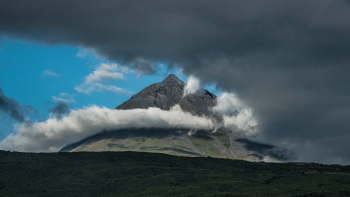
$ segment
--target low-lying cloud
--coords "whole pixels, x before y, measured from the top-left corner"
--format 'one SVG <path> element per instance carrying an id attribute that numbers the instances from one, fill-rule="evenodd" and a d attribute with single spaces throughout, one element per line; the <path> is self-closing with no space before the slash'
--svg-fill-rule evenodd
<path id="1" fill-rule="evenodd" d="M 169 111 L 164 111 L 158 108 L 123 110 L 114 110 L 103 107 L 92 106 L 78 110 L 71 110 L 70 114 L 59 119 L 54 117 L 49 118 L 45 121 L 31 124 L 30 125 L 18 124 L 14 127 L 15 133 L 5 138 L 0 144 L 0 149 L 29 152 L 52 152 L 60 150 L 63 146 L 80 140 L 105 130 L 115 130 L 129 128 L 162 128 L 169 129 L 171 128 L 201 130 L 213 130 L 215 126 L 211 120 L 203 117 L 198 117 L 182 111 L 178 108 L 174 108 Z"/>
<path id="2" fill-rule="evenodd" d="M 58 102 L 57 105 L 49 110 L 52 115 L 46 121 L 29 124 L 18 124 L 14 125 L 14 133 L 4 139 L 0 144 L 0 149 L 29 152 L 54 152 L 59 150 L 64 146 L 101 132 L 105 130 L 117 132 L 121 129 L 137 129 L 141 128 L 168 129 L 185 129 L 194 131 L 201 130 L 212 132 L 219 127 L 224 127 L 229 130 L 245 136 L 253 136 L 257 134 L 257 130 L 255 128 L 257 124 L 252 114 L 252 110 L 242 104 L 234 94 L 224 93 L 217 98 L 218 100 L 217 106 L 213 108 L 213 112 L 222 117 L 222 122 L 219 123 L 207 117 L 199 117 L 183 111 L 179 105 L 173 106 L 168 112 L 157 108 L 123 110 L 114 110 L 103 107 L 92 106 L 77 110 L 70 110 L 68 106 L 62 102 Z"/>
<path id="3" fill-rule="evenodd" d="M 258 132 L 257 128 L 258 124 L 256 120 L 253 115 L 253 110 L 247 106 L 246 107 L 235 94 L 231 93 L 223 93 L 217 97 L 217 105 L 212 109 L 214 113 L 219 114 L 223 119 L 223 126 L 228 129 L 232 131 L 249 137 L 256 136 Z"/>

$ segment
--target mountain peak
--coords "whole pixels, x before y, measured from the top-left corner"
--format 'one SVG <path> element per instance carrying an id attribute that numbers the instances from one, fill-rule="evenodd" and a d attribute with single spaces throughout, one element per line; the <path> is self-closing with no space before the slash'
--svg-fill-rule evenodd
<path id="1" fill-rule="evenodd" d="M 160 84 L 162 86 L 183 86 L 186 84 L 178 78 L 173 74 L 169 74 Z"/>
<path id="2" fill-rule="evenodd" d="M 194 115 L 211 115 L 209 108 L 215 106 L 216 102 L 216 96 L 213 94 L 205 90 L 204 93 L 196 93 L 183 97 L 183 94 L 186 83 L 177 78 L 174 74 L 169 74 L 162 82 L 153 84 L 147 87 L 140 92 L 131 97 L 129 100 L 120 105 L 116 109 L 120 110 L 141 108 L 142 109 L 146 109 L 150 107 L 155 107 L 159 108 L 163 110 L 168 110 L 175 105 L 179 104 L 182 110 L 188 112 L 192 113 Z"/>
<path id="3" fill-rule="evenodd" d="M 173 74 L 170 74 L 163 80 L 181 80 L 179 79 Z"/>

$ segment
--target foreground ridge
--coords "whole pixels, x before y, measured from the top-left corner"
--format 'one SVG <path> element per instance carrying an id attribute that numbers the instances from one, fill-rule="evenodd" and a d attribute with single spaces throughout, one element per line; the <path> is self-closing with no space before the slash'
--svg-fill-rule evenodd
<path id="1" fill-rule="evenodd" d="M 131 152 L 106 152 L 94 153 L 90 152 L 68 153 L 25 153 L 0 151 L 0 196 L 93 196 L 233 196 L 348 196 L 350 189 L 350 166 L 326 165 L 311 163 L 276 163 L 250 162 L 239 160 L 219 159 L 207 157 L 181 157 L 162 154 Z"/>

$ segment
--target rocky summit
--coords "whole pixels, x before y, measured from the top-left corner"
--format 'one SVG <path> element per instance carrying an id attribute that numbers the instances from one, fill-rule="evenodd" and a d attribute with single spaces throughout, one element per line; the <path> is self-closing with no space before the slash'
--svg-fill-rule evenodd
<path id="1" fill-rule="evenodd" d="M 190 112 L 191 114 L 200 116 L 202 115 L 211 116 L 210 108 L 216 106 L 216 98 L 217 96 L 204 89 L 200 89 L 195 93 L 184 96 L 183 95 L 186 84 L 175 76 L 173 73 L 168 76 L 162 82 L 153 84 L 147 87 L 140 92 L 131 97 L 130 99 L 117 107 L 116 109 L 121 110 L 134 109 L 139 108 L 146 109 L 150 107 L 155 107 L 159 108 L 163 110 L 168 110 L 175 105 L 179 104 L 183 111 Z"/>

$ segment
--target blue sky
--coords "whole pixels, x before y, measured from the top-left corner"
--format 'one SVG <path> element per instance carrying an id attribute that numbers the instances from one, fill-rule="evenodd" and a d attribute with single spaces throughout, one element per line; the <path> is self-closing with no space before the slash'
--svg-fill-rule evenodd
<path id="1" fill-rule="evenodd" d="M 187 77 L 177 69 L 167 71 L 166 65 L 158 65 L 159 71 L 155 75 L 142 76 L 138 77 L 136 72 L 132 70 L 124 73 L 117 68 L 117 70 L 107 71 L 112 73 L 119 72 L 123 73 L 124 79 L 113 79 L 105 81 L 94 81 L 106 87 L 114 86 L 123 89 L 127 93 L 114 92 L 107 89 L 100 91 L 92 91 L 88 94 L 77 91 L 77 87 L 83 87 L 86 89 L 92 86 L 85 81 L 87 76 L 97 70 L 102 64 L 111 65 L 115 67 L 120 66 L 115 62 L 110 62 L 91 51 L 76 47 L 61 45 L 52 46 L 20 40 L 16 40 L 5 38 L 0 41 L 0 86 L 7 97 L 15 99 L 23 106 L 29 105 L 36 110 L 26 116 L 32 121 L 37 122 L 47 119 L 49 115 L 49 109 L 54 107 L 59 100 L 63 100 L 72 109 L 79 109 L 85 106 L 93 105 L 104 106 L 110 108 L 114 108 L 131 97 L 135 93 L 140 91 L 147 86 L 154 83 L 162 81 L 169 73 L 174 73 L 185 82 Z M 0 114 L 0 141 L 13 132 L 13 125 L 17 123 L 4 114 Z M 215 86 L 205 86 L 216 94 Z"/>

